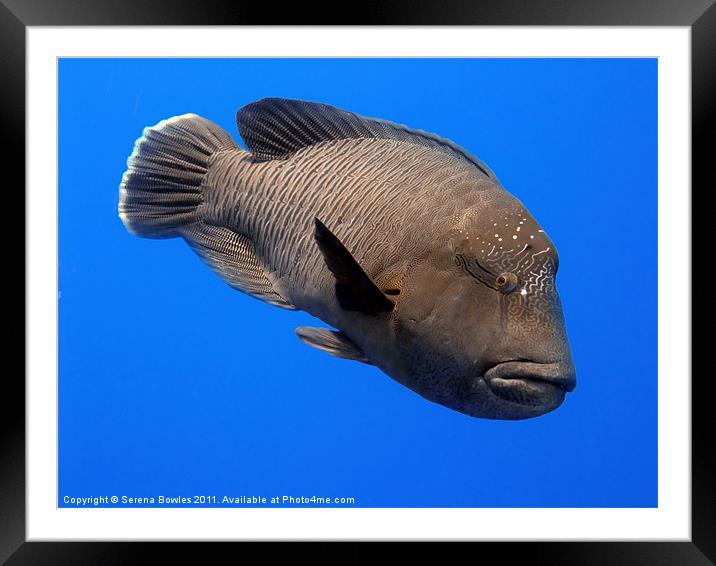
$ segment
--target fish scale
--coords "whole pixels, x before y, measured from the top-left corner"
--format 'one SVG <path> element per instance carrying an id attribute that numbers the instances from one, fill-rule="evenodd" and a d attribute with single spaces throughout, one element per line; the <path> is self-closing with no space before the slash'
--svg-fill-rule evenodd
<path id="1" fill-rule="evenodd" d="M 332 142 L 300 152 L 283 161 L 257 162 L 245 154 L 224 153 L 209 172 L 207 183 L 211 188 L 210 194 L 232 194 L 235 200 L 228 206 L 215 206 L 210 215 L 217 221 L 255 240 L 257 252 L 263 264 L 279 278 L 295 281 L 294 289 L 326 280 L 326 273 L 317 250 L 307 256 L 308 263 L 297 265 L 291 260 L 299 251 L 304 239 L 296 239 L 297 234 L 310 231 L 314 217 L 319 217 L 329 226 L 336 226 L 336 230 L 350 250 L 355 250 L 359 261 L 373 259 L 364 265 L 370 274 L 388 251 L 389 243 L 399 240 L 397 233 L 407 227 L 406 219 L 421 213 L 429 206 L 434 190 L 447 190 L 445 181 L 457 177 L 469 177 L 470 171 L 455 172 L 454 160 L 421 147 L 390 140 L 357 139 Z M 327 171 L 322 166 L 328 159 L 338 164 L 336 172 Z M 354 219 L 349 230 L 338 222 L 339 217 Z M 237 211 L 238 217 L 226 214 L 227 210 Z M 365 229 L 371 222 L 378 223 L 371 229 Z M 409 171 L 398 177 L 396 171 Z M 207 205 L 211 211 L 211 198 Z"/>

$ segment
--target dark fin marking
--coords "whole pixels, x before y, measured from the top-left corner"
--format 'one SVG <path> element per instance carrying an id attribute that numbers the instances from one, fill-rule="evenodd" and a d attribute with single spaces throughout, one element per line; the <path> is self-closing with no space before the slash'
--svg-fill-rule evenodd
<path id="1" fill-rule="evenodd" d="M 394 304 L 390 299 L 383 294 L 340 241 L 319 219 L 315 217 L 315 239 L 327 266 L 336 278 L 335 290 L 337 298 L 341 308 L 351 311 L 359 311 L 369 315 L 392 311 Z"/>
<path id="2" fill-rule="evenodd" d="M 275 306 L 291 310 L 297 309 L 276 290 L 260 263 L 254 251 L 253 240 L 230 229 L 198 222 L 181 229 L 181 234 L 190 246 L 212 270 L 216 272 L 229 286 Z"/>
<path id="3" fill-rule="evenodd" d="M 486 176 L 496 181 L 496 177 L 484 163 L 453 142 L 437 135 L 384 120 L 365 117 L 324 104 L 304 101 L 278 98 L 265 98 L 242 107 L 237 113 L 236 118 L 239 133 L 256 160 L 262 161 L 285 158 L 299 150 L 323 142 L 333 140 L 365 138 L 392 139 L 438 150 L 470 163 Z"/>
<path id="4" fill-rule="evenodd" d="M 351 341 L 343 332 L 330 330 L 325 328 L 307 327 L 299 327 L 295 331 L 299 339 L 310 346 L 340 358 L 348 359 L 370 364 L 362 350 Z"/>

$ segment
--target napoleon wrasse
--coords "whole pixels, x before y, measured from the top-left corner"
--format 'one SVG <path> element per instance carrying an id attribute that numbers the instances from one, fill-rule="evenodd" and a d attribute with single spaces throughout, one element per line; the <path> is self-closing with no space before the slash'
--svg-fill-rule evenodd
<path id="1" fill-rule="evenodd" d="M 119 215 L 130 233 L 149 238 L 181 237 L 230 286 L 279 308 L 304 310 L 334 328 L 301 327 L 296 332 L 305 343 L 333 355 L 371 364 L 425 398 L 471 416 L 496 419 L 522 419 L 541 415 L 558 407 L 575 385 L 575 374 L 555 280 L 559 261 L 554 245 L 523 205 L 505 190 L 487 166 L 448 139 L 383 120 L 367 118 L 323 104 L 283 99 L 263 99 L 243 107 L 237 114 L 238 131 L 250 152 L 242 150 L 222 128 L 194 114 L 173 117 L 145 130 L 135 146 L 120 186 Z"/>

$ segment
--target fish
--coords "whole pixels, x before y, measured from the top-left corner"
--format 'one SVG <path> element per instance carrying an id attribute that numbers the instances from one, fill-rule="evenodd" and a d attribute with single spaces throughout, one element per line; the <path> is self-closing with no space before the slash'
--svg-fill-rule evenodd
<path id="1" fill-rule="evenodd" d="M 246 151 L 219 125 L 195 114 L 176 116 L 144 129 L 129 158 L 119 189 L 118 214 L 129 233 L 146 238 L 180 238 L 232 288 L 279 308 L 305 311 L 328 326 L 296 328 L 296 335 L 307 345 L 337 357 L 372 365 L 423 398 L 470 417 L 517 421 L 543 415 L 559 407 L 576 386 L 576 375 L 556 281 L 559 259 L 553 242 L 523 204 L 503 187 L 492 169 L 460 146 L 441 136 L 381 119 L 369 118 L 322 103 L 280 98 L 266 98 L 246 104 L 236 114 L 236 125 Z"/>

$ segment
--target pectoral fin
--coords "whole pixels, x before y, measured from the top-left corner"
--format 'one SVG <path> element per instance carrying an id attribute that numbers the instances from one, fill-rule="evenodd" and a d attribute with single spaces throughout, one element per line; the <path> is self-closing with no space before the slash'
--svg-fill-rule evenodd
<path id="1" fill-rule="evenodd" d="M 359 361 L 365 363 L 370 363 L 363 352 L 343 333 L 339 331 L 334 331 L 325 328 L 307 327 L 300 327 L 295 330 L 297 335 L 304 343 L 337 357 Z"/>
<path id="2" fill-rule="evenodd" d="M 335 289 L 337 298 L 341 308 L 351 311 L 359 311 L 369 315 L 393 311 L 394 303 L 378 288 L 336 236 L 317 218 L 315 218 L 315 239 L 327 266 L 335 277 L 336 281 Z"/>

